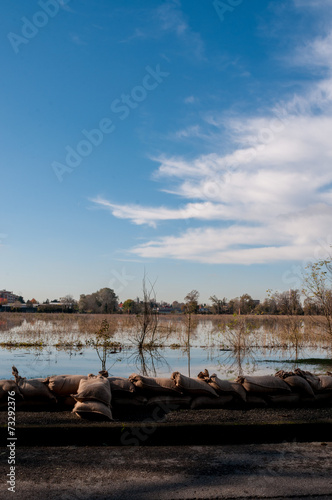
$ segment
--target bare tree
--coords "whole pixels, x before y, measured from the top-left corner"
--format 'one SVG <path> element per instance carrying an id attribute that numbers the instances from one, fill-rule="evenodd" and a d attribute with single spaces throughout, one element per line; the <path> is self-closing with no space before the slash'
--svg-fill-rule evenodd
<path id="1" fill-rule="evenodd" d="M 211 300 L 212 304 L 212 309 L 215 314 L 222 314 L 224 311 L 226 304 L 226 300 L 224 297 L 222 300 L 217 298 L 216 294 L 212 296 L 210 296 L 209 300 Z"/>
<path id="2" fill-rule="evenodd" d="M 117 342 L 113 342 L 112 338 L 118 327 L 118 320 L 113 317 L 110 322 L 105 319 L 103 319 L 97 332 L 95 332 L 95 338 L 87 340 L 87 345 L 94 347 L 101 362 L 101 370 L 106 370 L 106 363 L 108 354 L 114 354 L 118 352 L 118 348 L 121 352 L 121 345 Z"/>
<path id="3" fill-rule="evenodd" d="M 139 312 L 136 316 L 136 322 L 137 330 L 134 336 L 134 340 L 140 350 L 144 347 L 153 347 L 156 342 L 156 336 L 158 328 L 159 318 L 156 303 L 156 296 L 154 288 L 155 282 L 151 283 L 147 278 L 145 272 L 142 283 L 143 300 L 139 308 Z"/>
<path id="4" fill-rule="evenodd" d="M 199 293 L 197 290 L 193 290 L 188 293 L 184 299 L 185 300 L 184 313 L 184 320 L 186 332 L 187 341 L 186 342 L 186 347 L 188 355 L 188 375 L 190 378 L 190 340 L 193 329 L 197 327 L 197 320 L 196 315 L 198 308 L 198 303 Z"/>
<path id="5" fill-rule="evenodd" d="M 328 260 L 322 260 L 307 266 L 307 270 L 303 277 L 303 283 L 304 285 L 303 292 L 307 298 L 313 304 L 315 304 L 318 309 L 325 318 L 325 322 L 321 325 L 332 341 L 332 291 L 331 287 L 332 281 L 332 259 Z"/>

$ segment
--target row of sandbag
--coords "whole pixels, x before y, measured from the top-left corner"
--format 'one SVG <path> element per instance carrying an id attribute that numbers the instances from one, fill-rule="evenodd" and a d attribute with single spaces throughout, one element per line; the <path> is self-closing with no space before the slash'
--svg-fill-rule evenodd
<path id="1" fill-rule="evenodd" d="M 34 407 L 47 405 L 52 409 L 72 409 L 77 415 L 87 418 L 101 418 L 112 419 L 111 404 L 114 409 L 125 406 L 159 405 L 166 411 L 184 408 L 219 408 L 237 406 L 258 406 L 262 407 L 280 405 L 314 404 L 321 401 L 332 406 L 332 374 L 318 376 L 299 370 L 292 372 L 279 371 L 275 376 L 254 376 L 240 377 L 234 382 L 219 379 L 215 374 L 210 376 L 207 370 L 199 374 L 197 378 L 189 378 L 175 371 L 170 378 L 155 378 L 132 374 L 128 378 L 118 377 L 108 377 L 108 372 L 101 372 L 97 375 L 59 375 L 41 379 L 26 379 L 19 376 L 17 369 L 13 367 L 14 380 L 0 381 L 0 406 L 6 406 L 3 396 L 14 389 L 18 408 Z"/>

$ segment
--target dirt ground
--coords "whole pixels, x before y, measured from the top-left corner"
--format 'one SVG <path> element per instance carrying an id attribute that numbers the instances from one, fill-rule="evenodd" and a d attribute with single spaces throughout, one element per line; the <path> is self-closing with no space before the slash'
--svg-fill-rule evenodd
<path id="1" fill-rule="evenodd" d="M 183 410 L 173 411 L 165 415 L 160 417 L 160 421 L 172 423 L 227 423 L 250 423 L 289 422 L 287 421 L 298 422 L 300 421 L 309 422 L 332 419 L 332 407 L 327 407 L 315 408 L 273 408 L 231 409 L 213 409 L 191 410 Z M 16 416 L 16 425 L 44 425 L 64 424 L 89 425 L 89 421 L 81 419 L 69 411 L 57 412 L 35 412 L 17 411 Z M 110 422 L 105 424 L 111 426 L 120 422 L 139 422 L 151 418 L 151 412 L 146 409 L 128 409 L 120 412 L 115 410 L 113 411 L 114 423 Z M 3 411 L 0 414 L 0 425 L 5 425 L 7 422 L 7 412 Z"/>

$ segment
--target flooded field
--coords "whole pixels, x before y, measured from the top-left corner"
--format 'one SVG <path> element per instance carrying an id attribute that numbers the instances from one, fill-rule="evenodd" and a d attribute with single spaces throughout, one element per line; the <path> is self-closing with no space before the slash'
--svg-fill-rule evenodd
<path id="1" fill-rule="evenodd" d="M 189 329 L 183 315 L 160 317 L 153 339 L 147 336 L 145 345 L 139 347 L 141 325 L 135 316 L 119 315 L 82 315 L 50 314 L 26 315 L 11 313 L 0 313 L 0 378 L 10 378 L 13 363 L 18 368 L 21 375 L 30 378 L 69 373 L 85 374 L 94 373 L 106 368 L 111 375 L 126 376 L 134 372 L 152 376 L 167 376 L 175 370 L 194 377 L 206 368 L 212 373 L 217 373 L 220 377 L 231 379 L 241 374 L 272 374 L 279 369 L 292 370 L 297 367 L 319 373 L 332 369 L 332 340 L 326 332 L 323 318 L 255 316 L 193 316 Z M 107 320 L 107 332 L 100 330 L 102 320 Z"/>

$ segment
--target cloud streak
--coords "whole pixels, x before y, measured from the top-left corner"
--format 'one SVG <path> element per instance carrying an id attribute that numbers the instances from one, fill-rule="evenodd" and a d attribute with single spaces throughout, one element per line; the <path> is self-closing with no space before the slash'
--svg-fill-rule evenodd
<path id="1" fill-rule="evenodd" d="M 205 224 L 198 228 L 186 228 L 176 235 L 159 236 L 130 250 L 135 255 L 146 258 L 168 258 L 207 263 L 235 263 L 246 264 L 305 259 L 312 256 L 318 240 L 330 234 L 332 215 L 332 77 L 332 32 L 326 36 L 318 38 L 307 44 L 305 51 L 297 51 L 293 59 L 308 68 L 317 65 L 328 68 L 328 75 L 309 87 L 303 92 L 269 110 L 264 116 L 234 119 L 226 124 L 234 146 L 232 153 L 222 154 L 217 143 L 214 152 L 189 159 L 182 157 L 164 155 L 154 159 L 159 163 L 153 178 L 169 183 L 162 190 L 186 200 L 184 204 L 175 208 L 115 204 L 101 198 L 93 199 L 95 204 L 111 211 L 113 216 L 129 220 L 135 224 L 147 224 L 155 228 L 163 221 L 176 221 L 195 219 Z M 197 136 L 198 130 L 195 126 L 179 133 L 179 137 Z M 224 121 L 214 120 L 214 126 L 220 129 L 220 138 L 225 127 Z"/>

